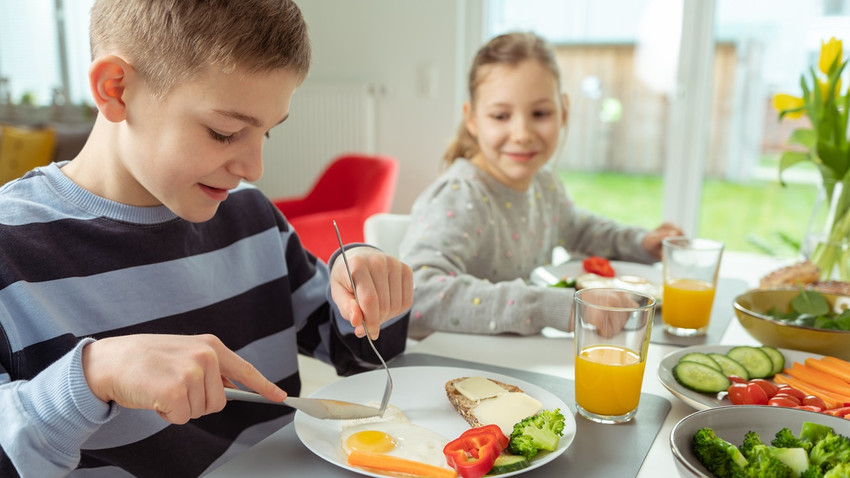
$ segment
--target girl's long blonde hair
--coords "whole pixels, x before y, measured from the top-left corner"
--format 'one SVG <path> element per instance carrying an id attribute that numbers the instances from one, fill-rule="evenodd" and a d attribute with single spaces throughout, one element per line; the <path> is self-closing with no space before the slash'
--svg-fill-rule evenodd
<path id="1" fill-rule="evenodd" d="M 527 60 L 536 60 L 551 71 L 556 80 L 556 84 L 560 85 L 560 72 L 557 65 L 554 52 L 544 39 L 533 33 L 527 32 L 518 32 L 499 35 L 492 39 L 477 52 L 470 69 L 468 80 L 468 93 L 473 110 L 475 104 L 477 87 L 483 80 L 488 66 L 503 65 L 515 66 Z M 456 137 L 444 154 L 443 159 L 448 166 L 458 158 L 470 159 L 479 152 L 478 140 L 469 133 L 464 120 L 462 120 Z"/>

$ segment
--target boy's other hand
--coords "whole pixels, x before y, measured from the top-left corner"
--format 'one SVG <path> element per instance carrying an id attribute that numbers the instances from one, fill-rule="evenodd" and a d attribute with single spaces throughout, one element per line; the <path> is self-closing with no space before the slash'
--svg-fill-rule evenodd
<path id="1" fill-rule="evenodd" d="M 177 335 L 152 335 L 140 334 L 101 339 L 88 345 L 83 349 L 82 360 L 85 377 L 94 395 L 106 402 L 112 401 L 126 408 L 155 410 L 164 420 L 180 425 L 191 419 L 222 410 L 225 406 L 224 385 L 235 380 L 274 402 L 286 399 L 286 393 L 264 377 L 248 362 L 229 349 L 214 335 L 181 336 Z"/>
<path id="2" fill-rule="evenodd" d="M 669 222 L 665 222 L 652 231 L 649 232 L 644 238 L 642 242 L 642 247 L 650 254 L 659 259 L 661 259 L 662 251 L 662 240 L 668 237 L 682 236 L 686 235 L 679 226 Z"/>
<path id="3" fill-rule="evenodd" d="M 411 307 L 413 294 L 413 278 L 411 268 L 397 259 L 370 247 L 357 247 L 346 250 L 352 277 L 356 286 L 360 307 L 357 306 L 343 259 L 341 255 L 337 257 L 331 269 L 331 293 L 342 314 L 355 328 L 356 337 L 365 337 L 364 320 L 372 339 L 377 339 L 381 323 L 405 312 Z"/>

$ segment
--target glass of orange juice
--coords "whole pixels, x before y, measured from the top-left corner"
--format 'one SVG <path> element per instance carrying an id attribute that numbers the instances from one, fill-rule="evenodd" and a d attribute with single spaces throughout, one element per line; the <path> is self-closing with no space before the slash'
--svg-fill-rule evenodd
<path id="1" fill-rule="evenodd" d="M 663 307 L 661 315 L 665 330 L 671 334 L 679 336 L 696 336 L 705 334 L 709 324 L 715 293 L 719 269 L 724 247 L 723 243 L 706 239 L 679 237 L 671 237 L 663 240 L 662 245 L 663 269 Z"/>
<path id="2" fill-rule="evenodd" d="M 578 290 L 575 294 L 574 307 L 576 358 L 575 356 L 575 393 L 577 409 L 582 416 L 599 423 L 622 423 L 631 420 L 637 413 L 656 301 L 652 296 L 620 289 L 599 288 Z"/>

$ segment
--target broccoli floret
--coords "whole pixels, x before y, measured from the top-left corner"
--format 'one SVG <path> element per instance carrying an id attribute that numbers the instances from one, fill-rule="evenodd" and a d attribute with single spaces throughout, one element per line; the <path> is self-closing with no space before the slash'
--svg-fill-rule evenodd
<path id="1" fill-rule="evenodd" d="M 810 461 L 819 466 L 825 472 L 840 464 L 850 461 L 850 439 L 842 435 L 833 433 L 831 429 L 829 433 L 821 439 L 815 443 L 810 452 Z"/>
<path id="2" fill-rule="evenodd" d="M 814 464 L 810 464 L 808 468 L 800 475 L 800 478 L 823 478 L 823 473 L 819 466 Z"/>
<path id="3" fill-rule="evenodd" d="M 826 472 L 823 476 L 823 478 L 850 478 L 850 463 L 842 463 L 838 464 Z"/>
<path id="4" fill-rule="evenodd" d="M 531 459 L 541 450 L 554 451 L 557 447 L 565 425 L 565 418 L 558 408 L 553 411 L 543 410 L 533 416 L 526 418 L 514 425 L 510 438 L 508 447 L 512 454 L 523 456 L 527 459 Z"/>
<path id="5" fill-rule="evenodd" d="M 794 474 L 789 466 L 784 463 L 773 454 L 783 449 L 766 446 L 761 440 L 758 433 L 751 431 L 745 434 L 744 441 L 740 448 L 740 452 L 747 458 L 748 464 L 742 468 L 733 469 L 732 474 L 732 478 L 791 478 Z"/>
<path id="6" fill-rule="evenodd" d="M 754 431 L 750 431 L 746 433 L 742 444 L 739 448 L 742 454 L 749 460 L 751 456 L 758 447 L 765 447 L 765 444 L 761 440 L 760 435 Z"/>
<path id="7" fill-rule="evenodd" d="M 801 432 L 798 438 L 802 441 L 812 443 L 813 445 L 828 435 L 834 433 L 832 428 L 828 426 L 811 422 L 804 422 L 801 428 Z"/>
<path id="8" fill-rule="evenodd" d="M 814 444 L 808 441 L 803 441 L 795 436 L 787 426 L 779 431 L 771 442 L 772 446 L 780 448 L 802 448 L 809 452 Z"/>
<path id="9" fill-rule="evenodd" d="M 748 465 L 748 460 L 741 452 L 738 447 L 718 437 L 711 428 L 706 427 L 701 429 L 696 432 L 693 438 L 693 449 L 698 459 L 702 465 L 718 478 L 729 478 L 733 476 L 733 472 L 739 471 Z"/>

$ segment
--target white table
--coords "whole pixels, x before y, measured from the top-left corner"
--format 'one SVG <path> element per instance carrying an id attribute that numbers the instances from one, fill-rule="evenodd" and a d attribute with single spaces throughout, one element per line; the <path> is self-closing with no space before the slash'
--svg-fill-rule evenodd
<path id="1" fill-rule="evenodd" d="M 498 366 L 515 368 L 518 362 L 528 371 L 549 374 L 570 379 L 574 379 L 574 343 L 572 337 L 539 335 L 526 337 L 514 336 L 493 336 L 437 332 L 410 346 L 408 352 L 429 354 Z M 672 475 L 675 466 L 669 443 L 669 434 L 675 423 L 695 411 L 665 389 L 657 379 L 656 372 L 663 357 L 682 348 L 672 345 L 650 344 L 642 392 L 658 395 L 669 401 L 672 406 L 641 467 L 638 477 L 647 478 Z M 746 280 L 751 286 L 755 286 L 760 277 L 781 265 L 777 260 L 746 254 L 726 253 L 721 270 L 721 276 Z M 306 396 L 325 384 L 337 379 L 330 367 L 307 358 L 301 360 L 303 378 L 307 377 L 302 394 Z M 209 475 L 216 477 L 238 476 L 239 467 L 232 466 L 236 461 L 253 460 L 263 460 L 275 447 L 261 447 L 262 443 Z M 759 344 L 741 328 L 737 320 L 732 320 L 720 344 Z M 252 476 L 282 476 L 283 470 L 277 468 L 277 473 L 264 474 L 253 472 Z M 512 350 L 511 356 L 504 354 L 503 350 Z M 728 314 L 735 314 L 730 306 Z M 316 470 L 317 477 L 321 475 L 321 470 Z M 266 440 L 274 440 L 274 435 Z"/>

